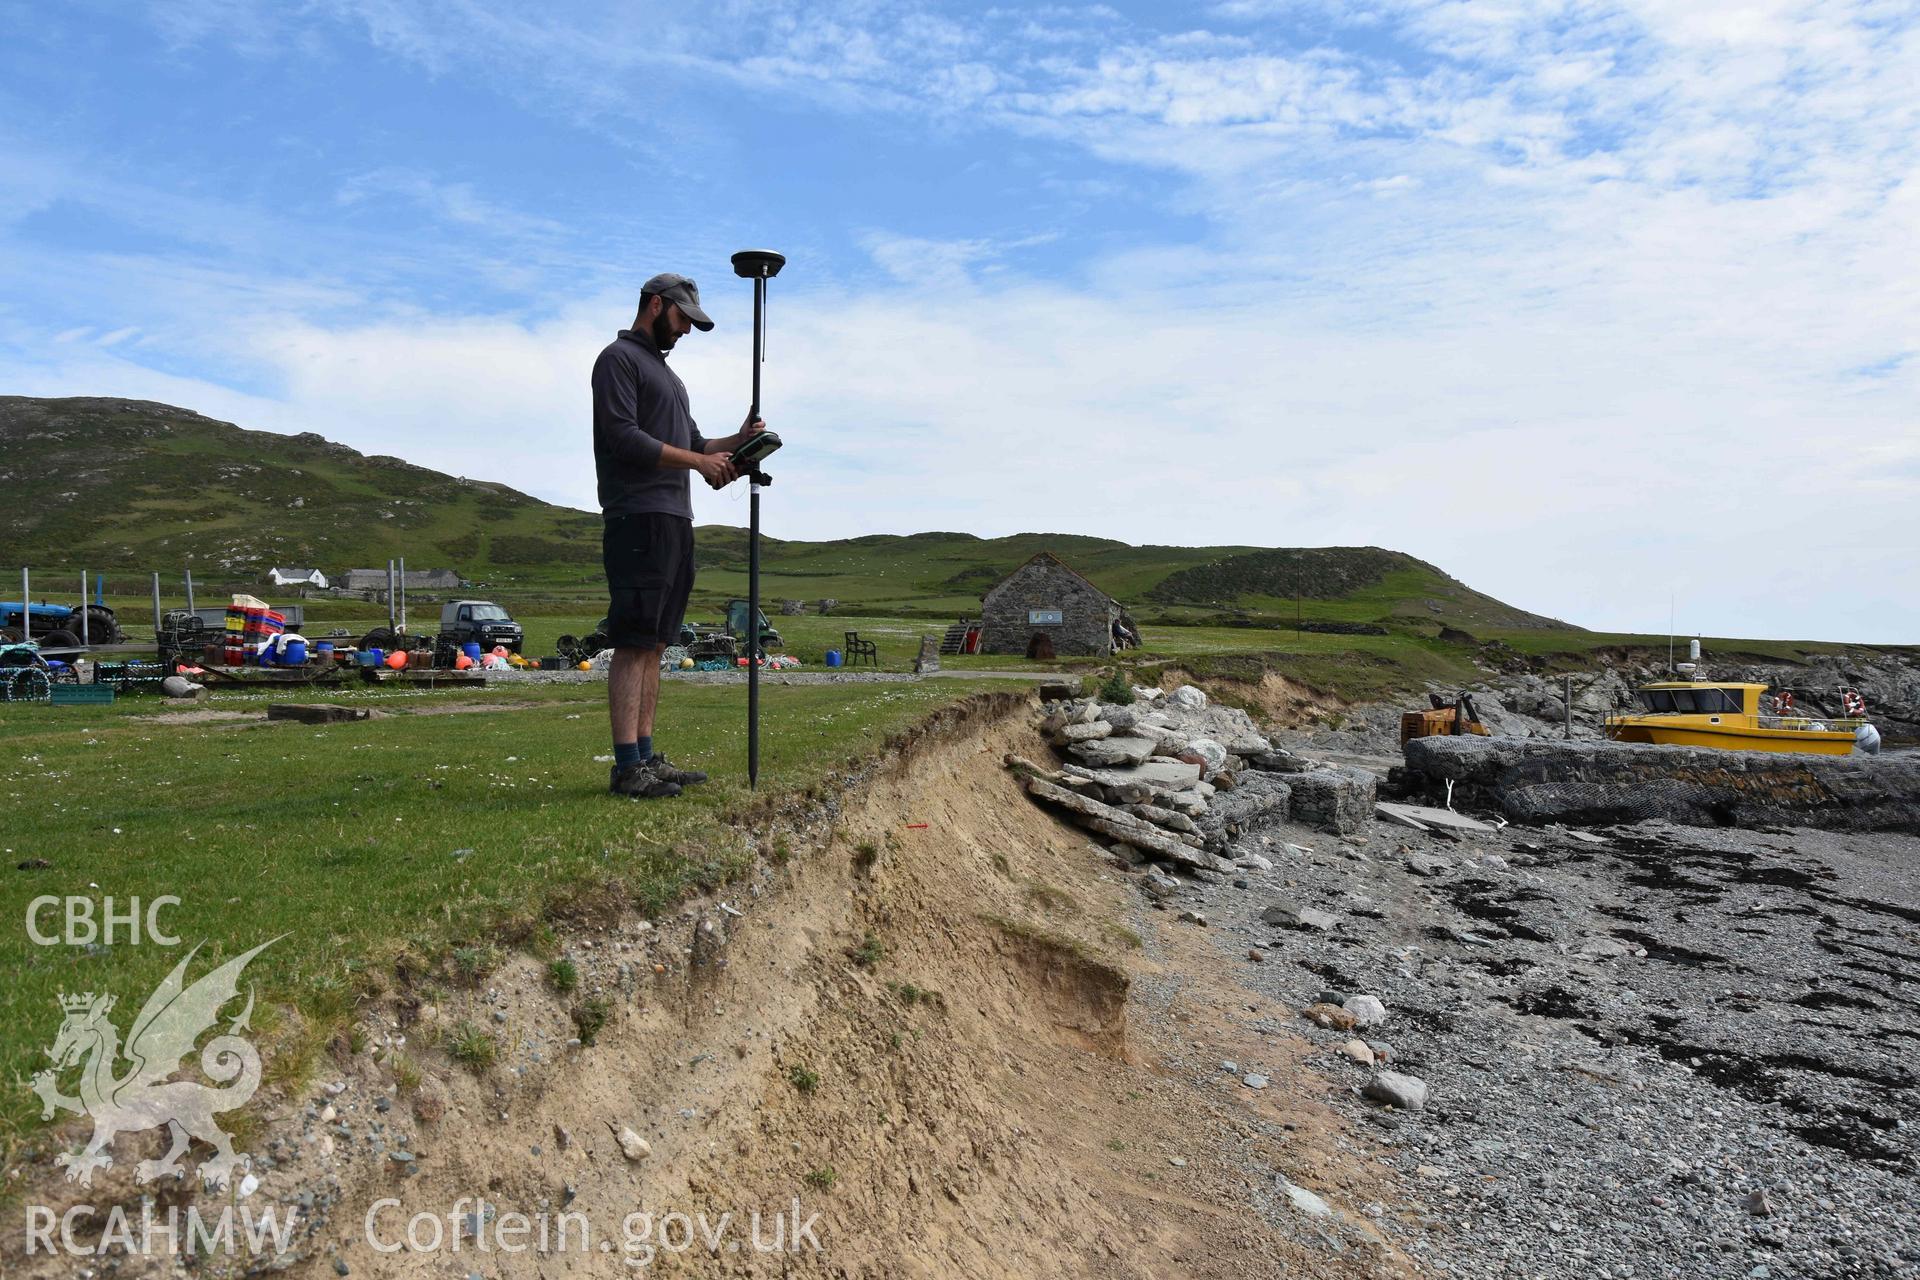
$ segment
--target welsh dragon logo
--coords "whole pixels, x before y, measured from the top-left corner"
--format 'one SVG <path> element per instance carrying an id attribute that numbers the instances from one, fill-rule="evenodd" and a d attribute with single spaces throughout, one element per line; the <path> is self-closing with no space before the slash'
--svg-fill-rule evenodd
<path id="1" fill-rule="evenodd" d="M 181 1158 L 195 1137 L 216 1148 L 217 1155 L 200 1163 L 199 1173 L 209 1188 L 226 1184 L 236 1170 L 250 1166 L 251 1158 L 237 1153 L 213 1116 L 242 1106 L 255 1094 L 261 1078 L 261 1060 L 254 1046 L 237 1034 L 247 1029 L 253 1006 L 252 994 L 240 1014 L 200 1052 L 200 1069 L 222 1088 L 187 1080 L 169 1080 L 202 1034 L 218 1022 L 221 1008 L 238 996 L 238 980 L 246 965 L 277 938 L 244 953 L 186 986 L 184 974 L 200 946 L 196 945 L 151 994 L 130 1028 L 123 1051 L 117 1027 L 107 1018 L 116 1001 L 112 995 L 60 994 L 65 1017 L 49 1055 L 55 1066 L 34 1076 L 32 1087 L 44 1102 L 42 1120 L 64 1110 L 92 1116 L 95 1130 L 83 1152 L 58 1154 L 55 1163 L 66 1167 L 66 1179 L 90 1187 L 94 1170 L 114 1163 L 108 1149 L 117 1134 L 168 1127 L 172 1145 L 160 1160 L 142 1160 L 136 1167 L 136 1182 L 145 1183 L 165 1175 L 182 1176 Z M 57 1076 L 77 1063 L 83 1063 L 76 1099 L 60 1094 Z"/>

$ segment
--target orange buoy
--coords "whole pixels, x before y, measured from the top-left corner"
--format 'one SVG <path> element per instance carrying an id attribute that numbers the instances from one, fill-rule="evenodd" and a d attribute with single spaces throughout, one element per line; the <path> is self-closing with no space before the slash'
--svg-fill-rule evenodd
<path id="1" fill-rule="evenodd" d="M 471 668 L 474 664 L 473 659 L 468 656 L 464 653 L 461 653 L 455 658 L 454 665 L 455 670 L 466 670 Z"/>
<path id="2" fill-rule="evenodd" d="M 385 663 L 390 669 L 399 670 L 407 666 L 408 656 L 405 650 L 397 650 L 386 655 Z"/>

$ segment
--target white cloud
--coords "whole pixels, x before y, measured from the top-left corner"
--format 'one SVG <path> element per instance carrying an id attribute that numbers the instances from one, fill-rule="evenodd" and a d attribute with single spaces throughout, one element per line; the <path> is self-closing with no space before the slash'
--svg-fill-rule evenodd
<path id="1" fill-rule="evenodd" d="M 985 534 L 1044 529 L 1174 543 L 1375 544 L 1404 548 L 1514 603 L 1594 626 L 1659 629 L 1675 591 L 1684 629 L 1909 641 L 1920 620 L 1920 306 L 1910 282 L 1920 251 L 1920 23 L 1887 3 L 1613 4 L 1235 2 L 1215 9 L 1227 29 L 1159 36 L 1109 12 L 999 13 L 956 24 L 912 3 L 726 4 L 701 23 L 665 19 L 644 45 L 613 38 L 598 12 L 560 7 L 537 23 L 477 1 L 426 7 L 345 0 L 329 7 L 436 76 L 480 70 L 526 101 L 599 127 L 641 115 L 636 68 L 831 106 L 1074 146 L 1104 167 L 1056 181 L 1106 202 L 1144 170 L 1177 177 L 1174 213 L 1203 221 L 1200 234 L 1120 241 L 1048 280 L 1002 267 L 1024 237 L 1016 219 L 969 234 L 870 223 L 856 241 L 893 282 L 826 287 L 802 260 L 775 284 L 767 412 L 788 440 L 767 505 L 770 533 L 813 537 L 958 526 Z M 171 378 L 76 341 L 95 328 L 42 339 L 11 315 L 8 386 L 155 395 L 257 426 L 301 430 L 590 506 L 586 368 L 632 307 L 626 289 L 503 315 L 433 315 L 380 284 L 386 261 L 352 280 L 289 281 L 177 259 L 92 259 L 77 280 L 159 301 L 101 321 L 209 352 L 233 377 Z M 546 273 L 581 265 L 562 226 L 420 168 L 363 174 L 346 198 L 404 197 L 452 228 L 495 225 Z M 719 332 L 691 337 L 675 359 L 710 430 L 729 431 L 746 402 L 745 292 L 708 285 Z M 1415 53 L 1396 62 L 1327 36 L 1364 22 Z M 699 494 L 701 518 L 744 522 L 744 493 Z M 184 201 L 158 223 L 206 213 Z"/>
<path id="2" fill-rule="evenodd" d="M 1886 584 L 1912 581 L 1920 443 L 1893 430 L 1915 402 L 1913 374 L 1900 371 L 1846 397 L 1763 346 L 1701 357 L 1719 338 L 1618 326 L 1602 293 L 1588 316 L 1482 315 L 1470 330 L 1445 313 L 1358 338 L 1322 305 L 1282 313 L 1195 295 L 1191 310 L 1169 309 L 1154 291 L 1098 296 L 1040 285 L 943 295 L 901 288 L 854 296 L 784 279 L 775 283 L 766 412 L 788 440 L 768 502 L 767 531 L 779 537 L 826 537 L 956 526 L 986 535 L 1037 529 L 1176 543 L 1375 544 L 1405 548 L 1508 600 L 1594 626 L 1658 629 L 1670 589 L 1696 600 L 1703 630 L 1893 640 L 1910 633 L 1915 610 Z M 255 342 L 283 390 L 269 401 L 213 395 L 213 408 L 249 425 L 320 431 L 359 447 L 593 506 L 585 375 L 631 302 L 608 293 L 531 325 L 499 320 L 322 328 L 288 321 Z M 731 430 L 747 398 L 745 291 L 708 290 L 720 330 L 688 338 L 674 359 L 710 432 Z M 207 389 L 175 383 L 140 390 L 92 365 L 68 388 L 154 395 L 208 410 Z M 744 494 L 697 492 L 701 519 L 744 522 Z M 1779 582 L 1796 583 L 1783 618 Z"/>

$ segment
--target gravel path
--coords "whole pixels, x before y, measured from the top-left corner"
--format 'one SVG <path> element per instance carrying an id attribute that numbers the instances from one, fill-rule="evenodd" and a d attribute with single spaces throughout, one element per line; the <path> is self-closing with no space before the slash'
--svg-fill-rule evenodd
<path id="1" fill-rule="evenodd" d="M 1456 1276 L 1729 1277 L 1920 1276 L 1920 1103 L 1913 1057 L 1920 1046 L 1920 839 L 1789 830 L 1750 832 L 1643 824 L 1589 833 L 1514 828 L 1457 843 L 1382 823 L 1346 839 L 1283 824 L 1239 843 L 1274 860 L 1275 870 L 1185 889 L 1167 909 L 1203 911 L 1212 941 L 1246 987 L 1294 1008 L 1371 993 L 1388 1009 L 1384 1026 L 1346 1034 L 1294 1020 L 1326 1052 L 1312 1061 L 1331 1078 L 1355 1087 L 1337 1101 L 1417 1192 L 1379 1222 L 1409 1254 Z M 1386 1048 L 1392 1069 L 1425 1079 L 1433 1093 L 1424 1111 L 1389 1111 L 1357 1096 L 1371 1071 L 1336 1050 L 1356 1034 Z M 1261 924 L 1261 911 L 1280 901 L 1336 916 L 1330 929 Z"/>

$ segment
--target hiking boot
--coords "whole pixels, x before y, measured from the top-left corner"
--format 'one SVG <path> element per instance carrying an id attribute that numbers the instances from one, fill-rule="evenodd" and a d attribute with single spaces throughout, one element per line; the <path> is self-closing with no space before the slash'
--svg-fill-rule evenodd
<path id="1" fill-rule="evenodd" d="M 610 770 L 609 792 L 614 795 L 636 799 L 665 798 L 677 796 L 682 788 L 676 783 L 661 777 L 651 770 L 647 761 L 622 767 L 616 766 Z"/>
<path id="2" fill-rule="evenodd" d="M 684 769 L 674 765 L 662 755 L 653 754 L 646 763 L 656 777 L 683 787 L 703 783 L 709 779 L 707 773 L 696 770 Z"/>

